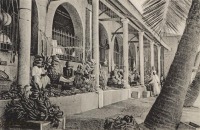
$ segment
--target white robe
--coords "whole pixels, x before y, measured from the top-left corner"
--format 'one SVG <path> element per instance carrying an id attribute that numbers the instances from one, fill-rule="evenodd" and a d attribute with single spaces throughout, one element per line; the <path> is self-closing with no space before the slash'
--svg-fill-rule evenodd
<path id="1" fill-rule="evenodd" d="M 160 90 L 161 90 L 159 77 L 157 75 L 153 75 L 152 77 L 152 81 L 148 84 L 151 84 L 153 87 L 153 91 L 154 95 L 159 95 L 160 94 Z"/>
<path id="2" fill-rule="evenodd" d="M 45 73 L 45 70 L 42 68 L 40 68 L 36 66 L 35 65 L 32 69 L 32 76 L 34 77 L 34 81 L 39 85 L 39 88 L 43 88 L 41 87 L 45 88 L 48 83 L 49 85 L 50 81 L 50 80 L 48 76 L 40 76 Z"/>

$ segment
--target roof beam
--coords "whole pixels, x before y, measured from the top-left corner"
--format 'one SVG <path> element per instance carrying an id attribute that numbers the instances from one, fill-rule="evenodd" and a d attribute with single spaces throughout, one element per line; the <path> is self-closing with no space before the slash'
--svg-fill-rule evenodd
<path id="1" fill-rule="evenodd" d="M 119 34 L 123 34 L 123 32 L 114 32 L 111 34 L 115 35 Z"/>
<path id="2" fill-rule="evenodd" d="M 117 22 L 121 21 L 121 18 L 102 18 L 98 20 L 103 21 L 117 21 Z"/>
<path id="3" fill-rule="evenodd" d="M 140 41 L 127 41 L 130 43 L 138 43 Z"/>

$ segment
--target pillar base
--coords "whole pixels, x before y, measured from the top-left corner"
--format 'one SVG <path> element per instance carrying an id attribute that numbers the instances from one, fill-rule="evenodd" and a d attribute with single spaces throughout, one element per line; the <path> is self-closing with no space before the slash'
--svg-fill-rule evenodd
<path id="1" fill-rule="evenodd" d="M 103 106 L 103 90 L 99 88 L 97 92 L 98 94 L 98 108 L 102 108 Z"/>
<path id="2" fill-rule="evenodd" d="M 141 83 L 141 87 L 143 91 L 147 91 L 146 86 L 142 84 Z"/>
<path id="3" fill-rule="evenodd" d="M 95 88 L 96 93 L 97 92 L 99 92 L 104 91 L 100 88 L 99 87 Z"/>

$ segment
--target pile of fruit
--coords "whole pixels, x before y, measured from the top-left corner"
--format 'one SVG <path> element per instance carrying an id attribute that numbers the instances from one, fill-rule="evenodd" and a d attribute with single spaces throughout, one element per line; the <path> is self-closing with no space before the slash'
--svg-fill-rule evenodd
<path id="1" fill-rule="evenodd" d="M 126 115 L 123 117 L 118 116 L 116 119 L 112 118 L 109 118 L 105 120 L 104 127 L 105 130 L 140 130 L 139 126 L 133 117 L 133 116 Z"/>
<path id="2" fill-rule="evenodd" d="M 63 116 L 63 112 L 60 110 L 59 106 L 53 105 L 51 103 L 47 95 L 49 94 L 45 91 L 39 88 L 37 84 L 34 83 L 32 87 L 26 87 L 25 88 L 24 92 L 20 91 L 18 94 L 19 98 L 19 100 L 13 100 L 8 104 L 7 104 L 4 115 L 6 120 L 6 122 L 12 122 L 13 124 L 20 122 L 24 122 L 28 120 L 45 121 L 50 121 L 53 127 L 58 127 L 59 123 L 60 120 L 58 119 L 61 118 Z M 30 89 L 30 91 L 27 89 L 28 88 Z"/>

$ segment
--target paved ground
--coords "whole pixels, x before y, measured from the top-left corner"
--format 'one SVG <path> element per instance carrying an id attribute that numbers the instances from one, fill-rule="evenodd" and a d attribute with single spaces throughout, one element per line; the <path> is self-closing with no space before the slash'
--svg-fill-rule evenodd
<path id="1" fill-rule="evenodd" d="M 97 109 L 86 112 L 79 114 L 75 114 L 76 118 L 93 118 L 104 119 L 108 117 L 116 117 L 119 115 L 133 115 L 138 123 L 142 123 L 155 100 L 154 96 L 150 98 L 136 99 L 130 99 L 120 102 L 104 107 L 100 109 Z M 199 124 L 200 124 L 200 109 L 198 108 L 184 108 L 183 113 L 182 119 L 180 119 L 184 122 L 193 122 Z"/>

